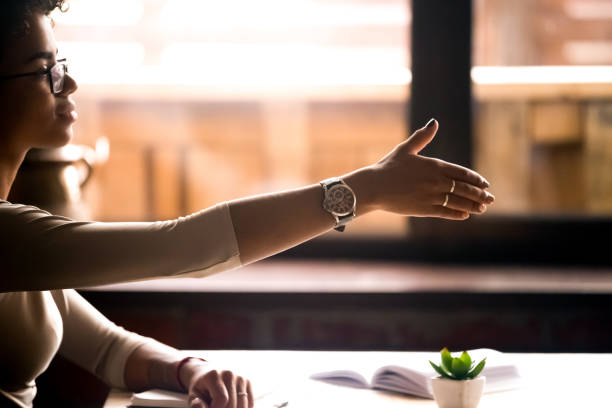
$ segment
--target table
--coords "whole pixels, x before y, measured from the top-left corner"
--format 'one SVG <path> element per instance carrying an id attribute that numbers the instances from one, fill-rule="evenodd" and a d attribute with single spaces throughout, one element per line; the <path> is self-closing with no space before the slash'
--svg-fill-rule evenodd
<path id="1" fill-rule="evenodd" d="M 261 389 L 275 389 L 270 397 L 265 397 L 265 404 L 255 404 L 256 408 L 271 408 L 273 403 L 278 403 L 285 399 L 289 401 L 288 408 L 389 407 L 399 407 L 432 408 L 437 406 L 434 401 L 381 391 L 337 386 L 308 379 L 313 372 L 347 368 L 359 361 L 372 360 L 372 356 L 397 359 L 421 357 L 420 353 L 404 352 L 338 351 L 218 350 L 211 351 L 199 350 L 188 353 L 205 357 L 210 361 L 218 363 L 220 368 L 234 370 L 237 374 L 245 376 L 251 380 L 256 396 Z M 523 379 L 523 386 L 516 390 L 483 395 L 479 408 L 579 407 L 612 407 L 612 399 L 609 388 L 611 384 L 609 372 L 612 365 L 612 354 L 563 354 L 507 353 L 508 357 L 517 364 Z M 104 408 L 118 408 L 127 406 L 131 393 L 112 390 L 105 404 Z"/>

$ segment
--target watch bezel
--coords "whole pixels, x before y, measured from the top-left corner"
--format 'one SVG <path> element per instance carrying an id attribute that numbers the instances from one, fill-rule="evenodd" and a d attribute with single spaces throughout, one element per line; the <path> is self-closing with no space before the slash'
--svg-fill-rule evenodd
<path id="1" fill-rule="evenodd" d="M 356 206 L 356 196 L 353 190 L 345 183 L 341 181 L 336 184 L 332 185 L 331 187 L 327 187 L 324 201 L 323 205 L 325 210 L 337 217 L 341 216 L 345 216 L 349 215 L 354 214 Z M 329 199 L 335 189 L 345 189 L 349 191 L 352 197 L 352 204 L 350 209 L 345 212 L 337 212 L 333 210 L 333 209 L 329 207 L 330 200 Z"/>

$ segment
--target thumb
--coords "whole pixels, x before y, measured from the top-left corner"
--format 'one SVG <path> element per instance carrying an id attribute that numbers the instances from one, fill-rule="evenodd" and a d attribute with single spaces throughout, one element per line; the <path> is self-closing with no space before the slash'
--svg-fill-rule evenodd
<path id="1" fill-rule="evenodd" d="M 406 144 L 411 154 L 417 154 L 432 141 L 438 129 L 438 122 L 432 118 L 426 125 L 426 126 L 418 130 L 411 136 L 407 139 Z"/>

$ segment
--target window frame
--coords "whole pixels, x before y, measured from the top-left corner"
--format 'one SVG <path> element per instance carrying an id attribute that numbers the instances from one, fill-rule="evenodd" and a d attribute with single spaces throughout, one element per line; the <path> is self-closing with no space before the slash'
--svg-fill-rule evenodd
<path id="1" fill-rule="evenodd" d="M 316 258 L 326 259 L 343 258 L 417 262 L 476 264 L 513 264 L 528 265 L 610 267 L 612 262 L 608 254 L 606 242 L 612 231 L 612 217 L 603 215 L 518 215 L 487 215 L 460 222 L 428 218 L 409 218 L 406 224 L 411 233 L 404 238 L 341 237 L 327 234 L 276 256 L 279 257 Z M 473 16 L 473 0 L 412 0 L 411 59 L 412 63 L 411 102 L 406 110 L 407 129 L 417 129 L 433 116 L 442 124 L 435 141 L 423 151 L 424 155 L 433 156 L 469 167 L 473 164 L 472 109 L 473 105 L 471 71 Z"/>

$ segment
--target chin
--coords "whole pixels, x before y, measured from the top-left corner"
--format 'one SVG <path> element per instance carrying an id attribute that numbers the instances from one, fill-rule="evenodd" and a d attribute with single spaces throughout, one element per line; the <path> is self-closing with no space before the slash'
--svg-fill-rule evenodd
<path id="1" fill-rule="evenodd" d="M 35 147 L 42 148 L 57 148 L 62 147 L 68 144 L 72 141 L 73 137 L 73 131 L 71 126 L 67 129 L 63 129 L 62 131 L 55 132 L 51 135 L 43 140 L 41 140 L 41 143 Z"/>
<path id="2" fill-rule="evenodd" d="M 61 143 L 62 146 L 67 144 L 71 142 L 73 138 L 73 131 L 72 126 L 68 129 L 67 129 L 64 135 L 64 137 Z"/>

